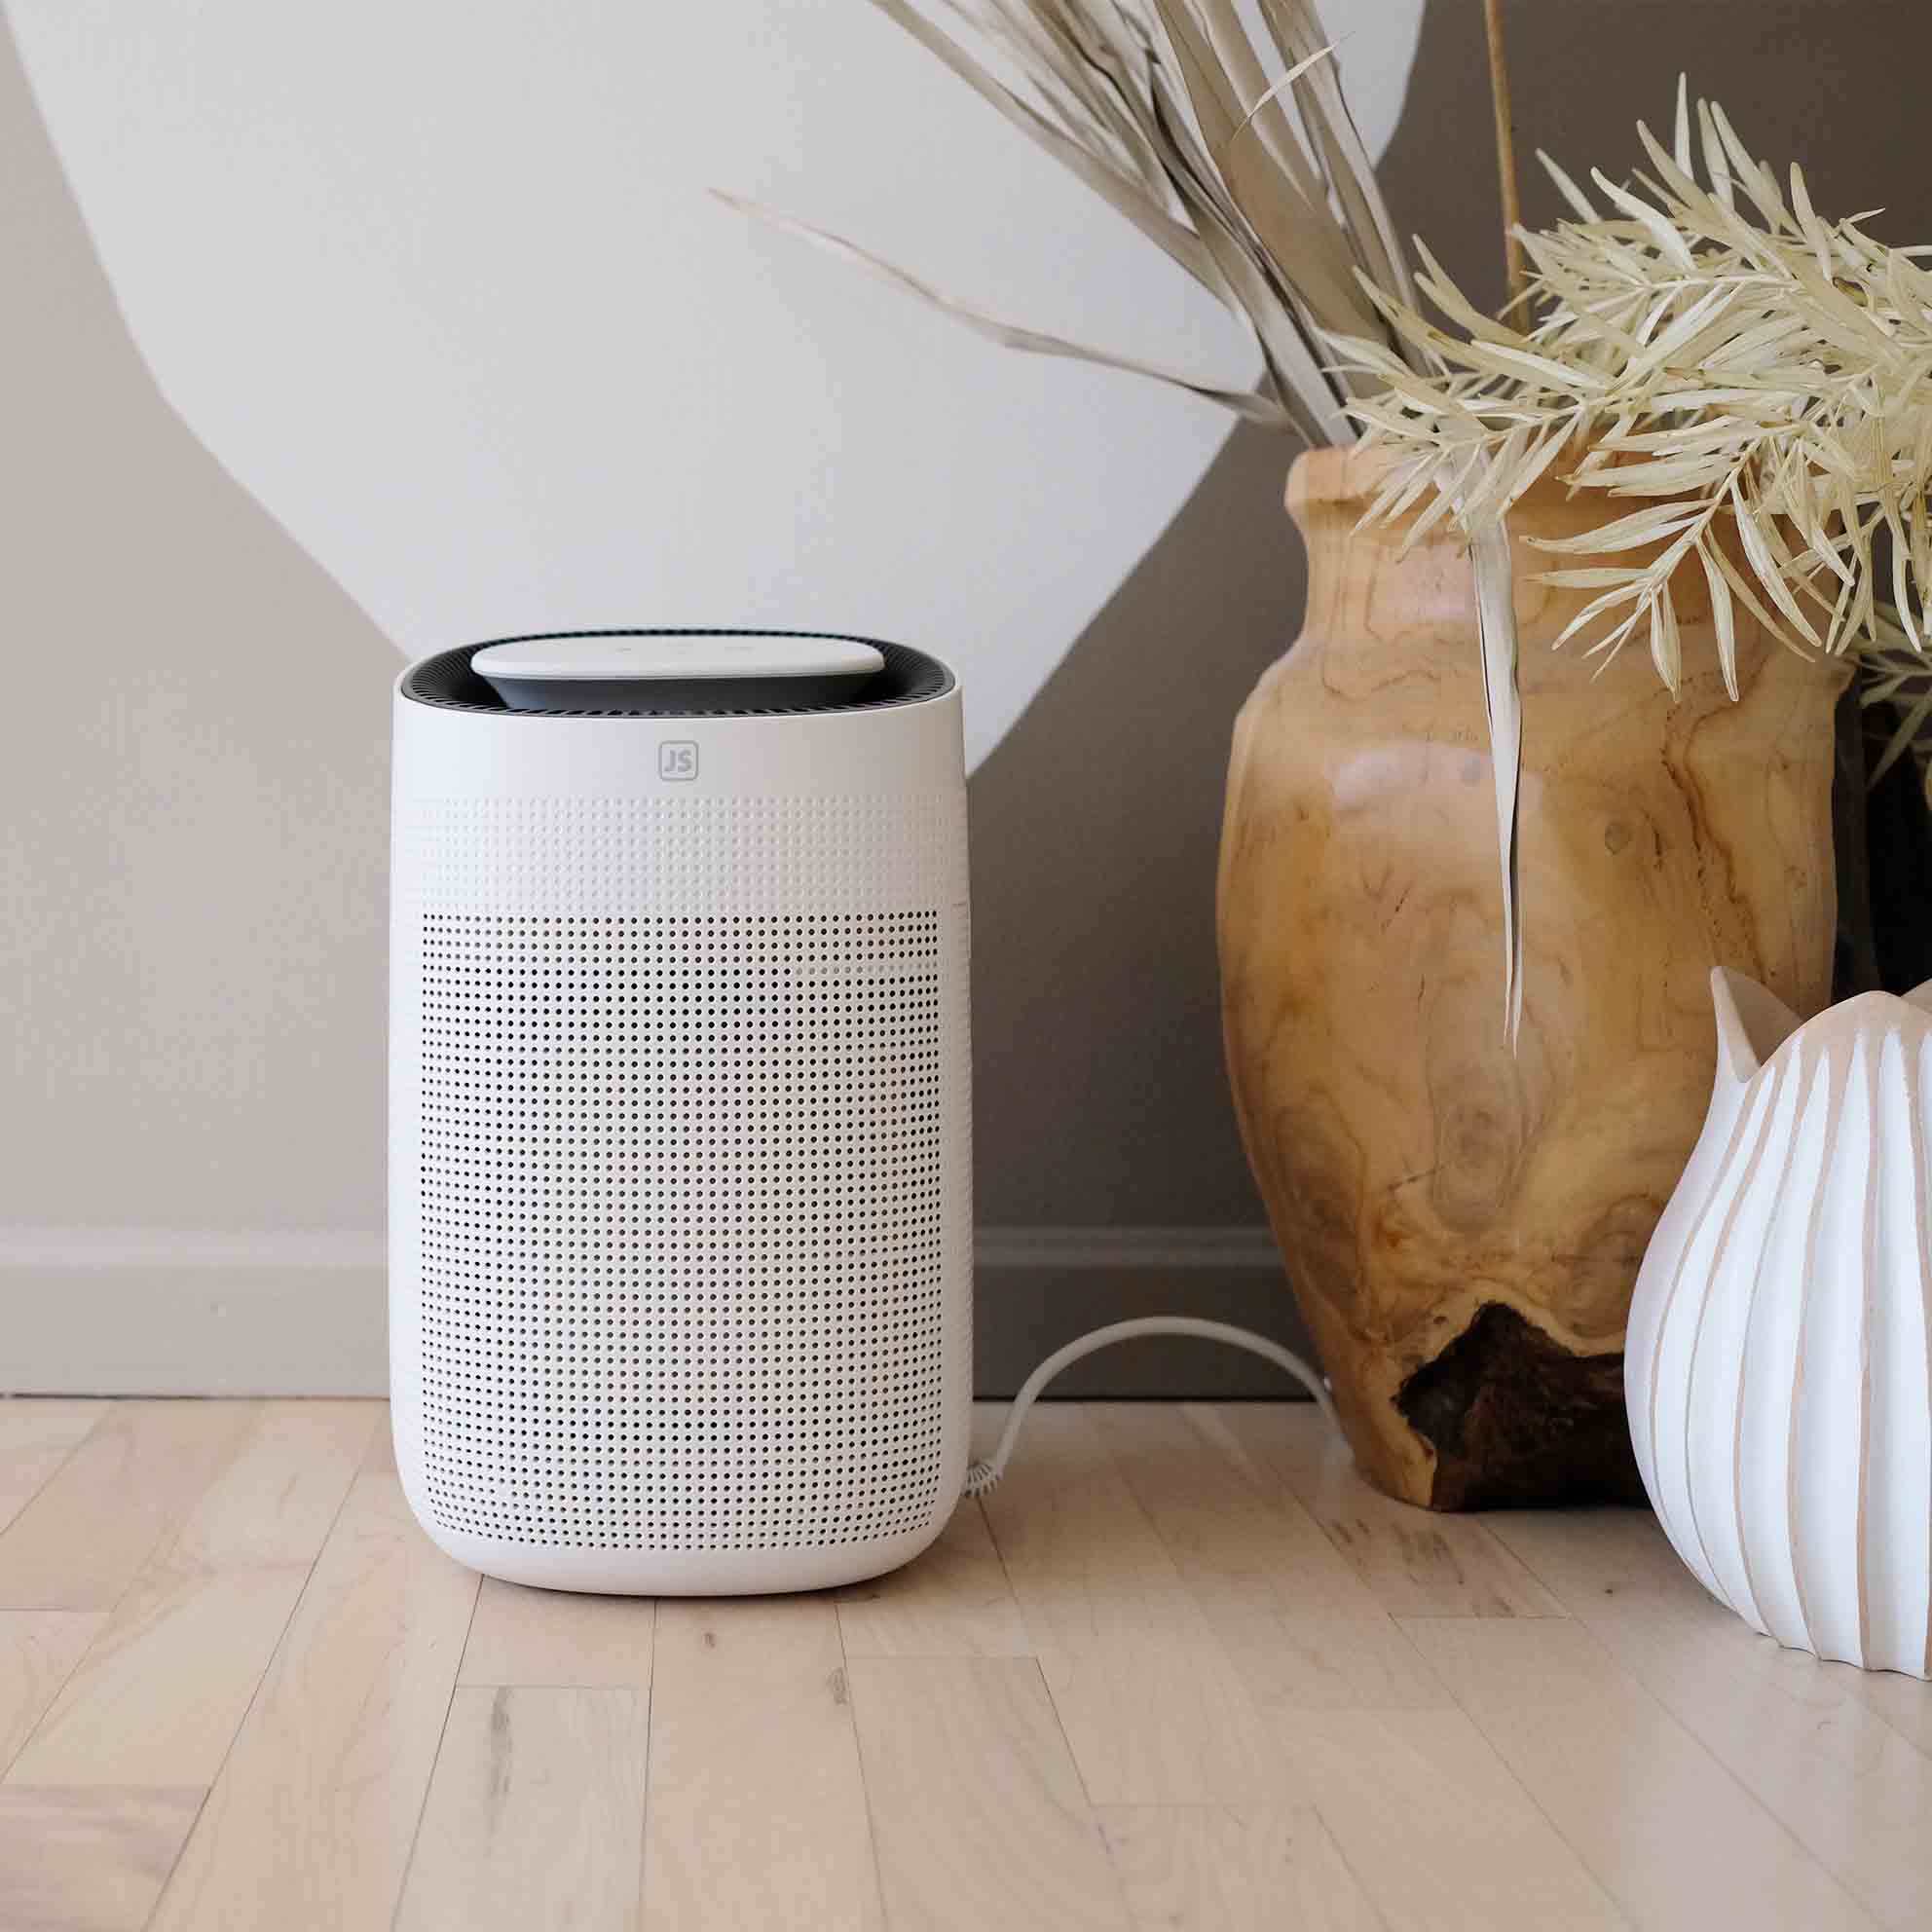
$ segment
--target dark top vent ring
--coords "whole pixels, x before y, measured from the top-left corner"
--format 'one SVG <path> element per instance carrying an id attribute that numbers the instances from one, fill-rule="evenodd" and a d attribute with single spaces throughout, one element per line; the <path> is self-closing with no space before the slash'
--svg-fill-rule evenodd
<path id="1" fill-rule="evenodd" d="M 786 716 L 876 709 L 923 701 L 946 694 L 953 687 L 953 676 L 939 660 L 910 647 L 841 634 L 799 631 L 752 630 L 736 627 L 619 629 L 532 634 L 488 640 L 436 653 L 414 664 L 404 673 L 399 689 L 410 700 L 441 708 L 513 716 L 563 716 L 583 718 Z M 674 704 L 594 708 L 560 705 L 539 710 L 513 710 L 470 665 L 475 653 L 493 645 L 570 639 L 635 637 L 739 637 L 748 635 L 828 639 L 868 644 L 883 655 L 883 668 L 839 701 L 783 706 L 694 708 L 685 693 Z M 640 697 L 651 687 L 640 683 Z"/>

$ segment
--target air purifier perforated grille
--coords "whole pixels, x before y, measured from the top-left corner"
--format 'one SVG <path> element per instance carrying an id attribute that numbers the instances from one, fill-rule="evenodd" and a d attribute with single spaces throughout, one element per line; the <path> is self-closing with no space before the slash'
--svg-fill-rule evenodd
<path id="1" fill-rule="evenodd" d="M 948 948 L 963 947 L 963 905 L 954 911 L 947 814 L 839 801 L 496 801 L 425 804 L 419 817 L 417 1137 L 423 1466 L 428 1505 L 445 1529 L 502 1542 L 613 1550 L 753 1550 L 851 1543 L 896 1536 L 932 1518 L 947 1443 L 942 1353 L 965 1340 L 950 1331 L 947 1282 L 967 1259 L 943 1212 L 947 1163 L 963 1152 L 963 1096 L 950 1092 L 965 1012 L 948 988 Z M 863 880 L 874 910 L 837 910 Z M 881 869 L 903 873 L 890 899 L 877 898 Z M 732 879 L 731 910 L 718 911 L 720 877 Z"/>

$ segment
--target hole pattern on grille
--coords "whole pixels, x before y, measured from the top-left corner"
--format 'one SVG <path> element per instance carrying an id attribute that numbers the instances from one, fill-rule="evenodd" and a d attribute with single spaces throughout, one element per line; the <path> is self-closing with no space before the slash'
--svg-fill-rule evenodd
<path id="1" fill-rule="evenodd" d="M 428 1502 L 444 1528 L 490 1539 L 593 1548 L 722 1550 L 836 1544 L 892 1537 L 931 1520 L 946 1447 L 940 1356 L 947 1335 L 942 1181 L 949 1124 L 943 1094 L 947 1022 L 939 911 L 563 916 L 457 910 L 429 901 L 416 911 L 421 989 L 418 1166 L 423 1449 Z"/>

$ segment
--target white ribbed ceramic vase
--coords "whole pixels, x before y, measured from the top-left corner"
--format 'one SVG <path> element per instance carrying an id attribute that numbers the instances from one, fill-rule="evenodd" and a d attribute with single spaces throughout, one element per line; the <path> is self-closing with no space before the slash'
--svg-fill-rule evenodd
<path id="1" fill-rule="evenodd" d="M 1718 1599 L 1779 1643 L 1868 1668 L 1932 1675 L 1932 983 L 1904 998 L 1872 992 L 1802 1022 L 1757 983 L 1721 969 L 1712 976 L 1721 1049 L 1710 1115 L 1687 1170 L 1656 1229 L 1635 1289 L 1625 1355 L 1626 1394 L 1636 1457 L 1654 1507 L 1678 1554 Z"/>

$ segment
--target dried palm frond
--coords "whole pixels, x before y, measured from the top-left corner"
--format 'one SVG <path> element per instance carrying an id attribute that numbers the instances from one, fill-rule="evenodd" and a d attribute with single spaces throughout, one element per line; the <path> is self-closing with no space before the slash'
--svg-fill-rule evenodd
<path id="1" fill-rule="evenodd" d="M 1928 805 L 1932 807 L 1932 657 L 1884 605 L 1878 606 L 1873 637 L 1857 646 L 1863 679 L 1858 700 L 1862 708 L 1891 707 L 1893 727 L 1881 754 L 1868 775 L 1869 785 L 1876 786 L 1906 754 L 1912 754 Z"/>
<path id="2" fill-rule="evenodd" d="M 1365 150 L 1343 98 L 1333 55 L 1311 0 L 1257 0 L 1273 52 L 1264 56 L 1232 0 L 955 0 L 963 39 L 911 0 L 870 0 L 1024 134 L 1157 244 L 1245 326 L 1263 364 L 1256 390 L 1183 374 L 990 316 L 842 238 L 728 196 L 730 204 L 824 245 L 1009 347 L 1090 361 L 1162 379 L 1315 445 L 1356 439 L 1342 406 L 1362 384 L 1331 367 L 1324 342 L 1335 334 L 1373 340 L 1404 366 L 1413 353 L 1386 321 L 1370 293 L 1407 303 L 1415 293 Z"/>
<path id="3" fill-rule="evenodd" d="M 1545 156 L 1541 157 L 1577 218 L 1544 233 L 1522 232 L 1540 319 L 1521 332 L 1480 314 L 1424 249 L 1420 288 L 1461 335 L 1376 290 L 1372 299 L 1410 348 L 1440 359 L 1428 375 L 1370 337 L 1339 346 L 1354 369 L 1382 379 L 1381 392 L 1347 405 L 1376 439 L 1409 448 L 1370 515 L 1389 511 L 1417 473 L 1469 473 L 1478 480 L 1442 503 L 1467 528 L 1505 512 L 1546 471 L 1617 504 L 1620 512 L 1576 538 L 1531 540 L 1563 562 L 1541 574 L 1544 581 L 1595 593 L 1559 639 L 1604 654 L 1644 637 L 1661 679 L 1675 690 L 1682 674 L 1682 634 L 1673 601 L 1672 576 L 1694 559 L 1713 598 L 1715 650 L 1734 695 L 1737 608 L 1794 646 L 1833 654 L 1881 640 L 1878 594 L 1887 589 L 1902 641 L 1915 652 L 1927 642 L 1924 594 L 1932 579 L 1932 278 L 1904 250 L 1874 242 L 1855 217 L 1828 223 L 1813 210 L 1801 168 L 1789 169 L 1789 198 L 1712 102 L 1691 107 L 1681 85 L 1671 149 L 1637 125 L 1650 168 L 1631 190 L 1592 171 L 1605 210 Z"/>
<path id="4" fill-rule="evenodd" d="M 1412 313 L 1416 292 L 1364 146 L 1345 101 L 1332 47 L 1313 0 L 1251 0 L 1268 38 L 1265 50 L 1247 27 L 1243 0 L 950 0 L 949 8 L 991 62 L 910 0 L 871 0 L 1024 134 L 1135 225 L 1248 328 L 1263 367 L 1253 393 L 991 317 L 846 240 L 739 201 L 734 204 L 827 246 L 1007 346 L 1149 374 L 1317 445 L 1356 439 L 1347 405 L 1377 390 L 1390 370 L 1417 379 L 1436 366 L 1432 350 L 1393 319 Z M 1472 516 L 1470 527 L 1502 855 L 1508 1029 L 1514 1039 L 1521 1003 L 1515 829 L 1521 728 L 1508 547 L 1501 517 Z M 1369 364 L 1335 366 L 1327 345 L 1340 338 L 1372 351 Z M 1487 487 L 1464 463 L 1457 487 L 1483 496 Z M 1010 87 L 994 62 L 1020 78 Z"/>

